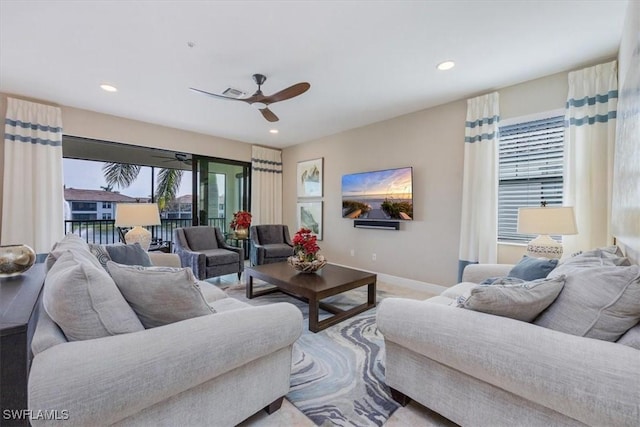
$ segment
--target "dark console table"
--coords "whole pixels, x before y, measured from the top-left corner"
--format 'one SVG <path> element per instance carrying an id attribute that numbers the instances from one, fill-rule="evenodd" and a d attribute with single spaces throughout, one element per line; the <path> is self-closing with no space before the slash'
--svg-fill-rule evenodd
<path id="1" fill-rule="evenodd" d="M 0 278 L 0 407 L 2 411 L 0 415 L 0 425 L 23 426 L 29 426 L 28 419 L 5 419 L 6 410 L 18 410 L 27 409 L 27 383 L 32 354 L 30 346 L 37 318 L 38 303 L 45 276 L 45 270 L 44 263 L 37 263 L 32 268 L 22 275 L 10 278 Z"/>

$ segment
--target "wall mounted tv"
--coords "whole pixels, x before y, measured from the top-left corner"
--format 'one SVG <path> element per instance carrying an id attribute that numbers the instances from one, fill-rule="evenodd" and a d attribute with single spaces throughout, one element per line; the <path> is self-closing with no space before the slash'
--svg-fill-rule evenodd
<path id="1" fill-rule="evenodd" d="M 363 219 L 379 221 L 413 220 L 412 175 L 412 167 L 399 168 L 343 175 L 342 180 L 342 218 Z"/>

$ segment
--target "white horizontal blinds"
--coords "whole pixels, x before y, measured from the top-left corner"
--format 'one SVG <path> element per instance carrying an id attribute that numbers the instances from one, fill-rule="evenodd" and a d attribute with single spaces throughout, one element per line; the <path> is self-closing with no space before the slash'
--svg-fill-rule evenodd
<path id="1" fill-rule="evenodd" d="M 543 201 L 550 206 L 561 206 L 563 201 L 563 170 L 564 116 L 558 116 L 501 126 L 499 130 L 499 177 L 498 200 L 498 240 L 510 242 L 527 242 L 536 236 L 517 234 L 518 207 L 540 206 Z"/>

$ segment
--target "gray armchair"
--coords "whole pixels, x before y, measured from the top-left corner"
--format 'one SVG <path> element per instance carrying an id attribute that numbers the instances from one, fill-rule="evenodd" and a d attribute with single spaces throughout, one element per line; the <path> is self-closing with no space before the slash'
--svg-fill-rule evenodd
<path id="1" fill-rule="evenodd" d="M 219 228 L 206 226 L 195 226 L 191 227 L 177 228 L 173 231 L 173 252 L 179 255 L 182 267 L 191 267 L 195 276 L 201 280 L 213 277 L 234 273 L 240 278 L 244 268 L 244 256 L 242 248 L 233 247 L 227 244 Z"/>
<path id="2" fill-rule="evenodd" d="M 286 261 L 288 257 L 293 255 L 293 244 L 290 238 L 287 225 L 271 224 L 273 225 L 259 225 L 250 227 L 250 255 L 251 265 L 259 265 Z"/>

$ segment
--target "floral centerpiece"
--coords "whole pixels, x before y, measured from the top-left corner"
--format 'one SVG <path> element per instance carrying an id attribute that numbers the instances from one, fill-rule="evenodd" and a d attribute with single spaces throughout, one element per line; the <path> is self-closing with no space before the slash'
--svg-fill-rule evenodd
<path id="1" fill-rule="evenodd" d="M 248 235 L 248 229 L 251 223 L 252 216 L 250 212 L 244 211 L 238 211 L 233 214 L 233 218 L 230 224 L 230 228 L 235 231 L 236 236 L 239 237 L 246 238 Z"/>
<path id="2" fill-rule="evenodd" d="M 288 258 L 288 262 L 297 270 L 304 273 L 312 273 L 317 271 L 327 263 L 323 255 L 318 255 L 319 247 L 317 243 L 317 237 L 311 233 L 311 230 L 306 228 L 301 228 L 294 236 L 292 240 L 294 247 L 294 255 Z"/>

